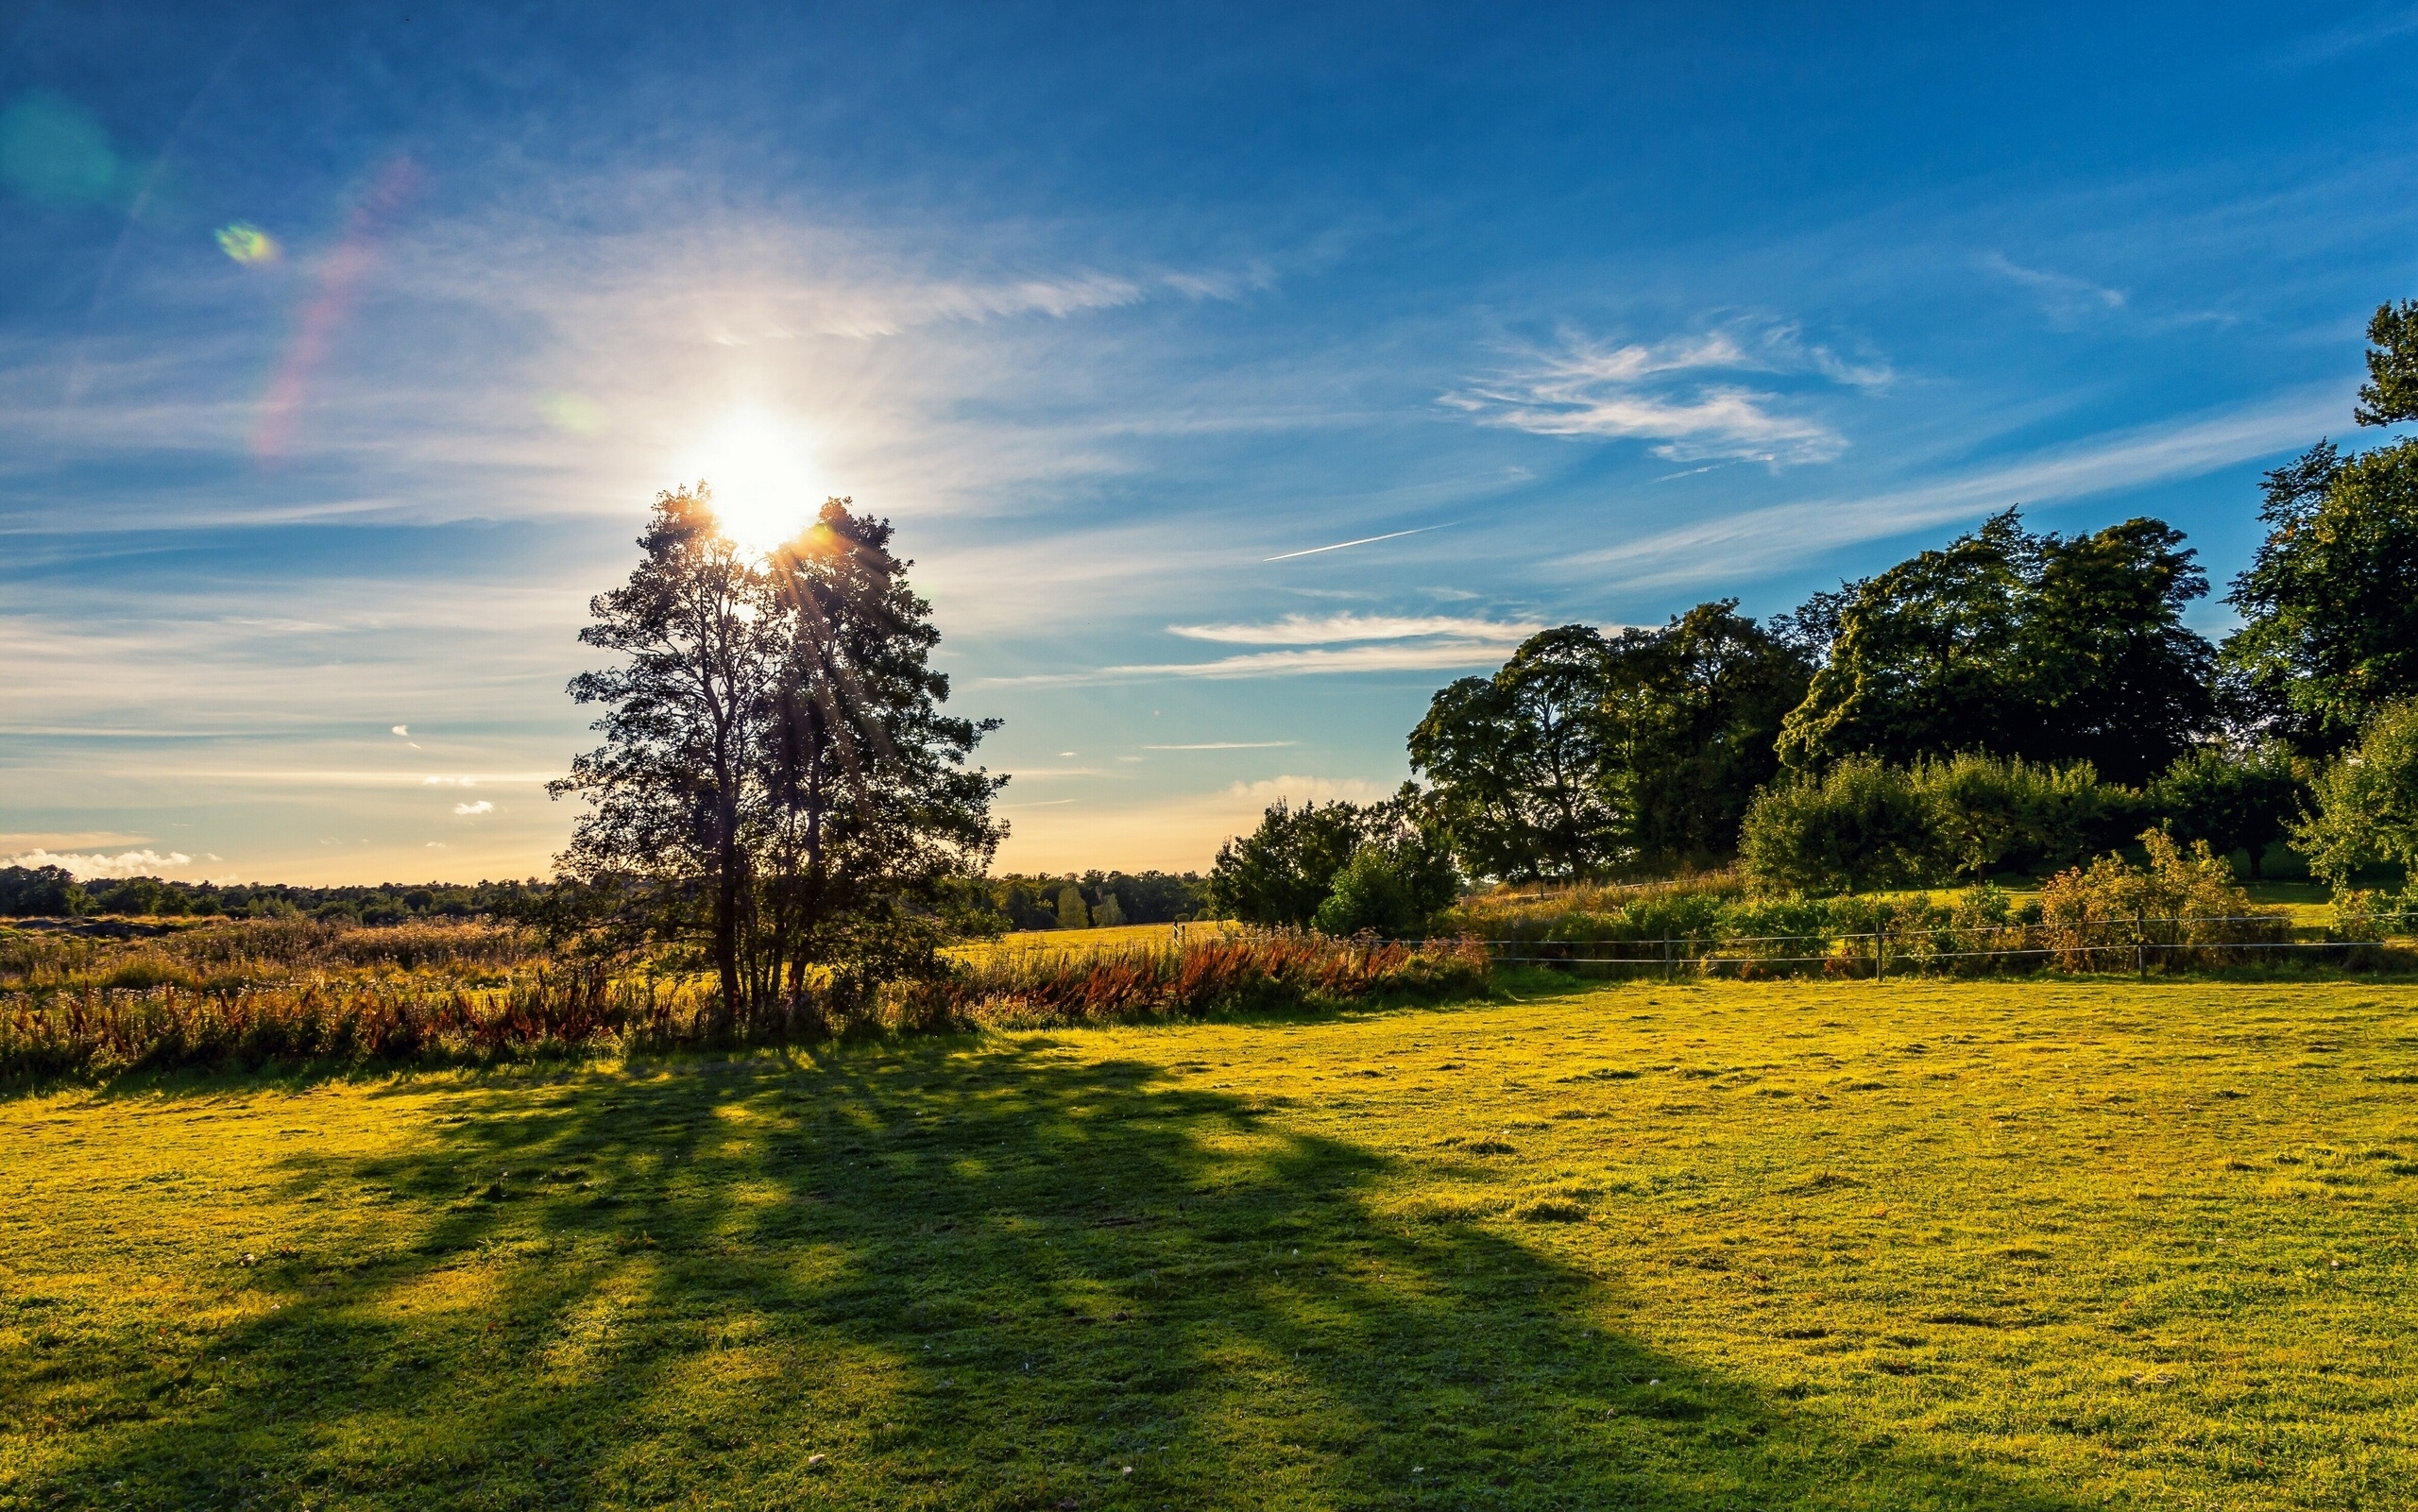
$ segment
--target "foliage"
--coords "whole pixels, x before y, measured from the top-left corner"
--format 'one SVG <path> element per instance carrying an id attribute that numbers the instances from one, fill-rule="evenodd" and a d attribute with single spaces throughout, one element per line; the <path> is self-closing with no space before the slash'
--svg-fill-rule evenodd
<path id="1" fill-rule="evenodd" d="M 2173 960 L 2172 947 L 2194 947 L 2195 960 L 2225 960 L 2224 951 L 2208 948 L 2282 939 L 2282 915 L 2256 908 L 2234 880 L 2229 864 L 2199 840 L 2187 852 L 2163 829 L 2152 828 L 2138 837 L 2148 855 L 2148 867 L 2137 867 L 2111 854 L 2052 876 L 2041 887 L 2040 912 L 2050 946 L 2068 969 L 2108 969 L 2143 942 L 2163 947 L 2160 960 Z"/>
<path id="2" fill-rule="evenodd" d="M 2381 304 L 2372 317 L 2366 333 L 2370 346 L 2364 357 L 2370 379 L 2359 387 L 2354 418 L 2361 426 L 2382 426 L 2418 418 L 2418 299 Z"/>
<path id="3" fill-rule="evenodd" d="M 1491 678 L 1466 678 L 1439 691 L 1408 743 L 1413 768 L 1423 774 L 1463 866 L 1474 875 L 1518 880 L 1593 876 L 1632 865 L 1672 866 L 1728 857 L 1735 849 L 1738 824 L 1754 790 L 1777 768 L 1771 746 L 1782 716 L 1803 694 L 1808 665 L 1774 634 L 1735 614 L 1735 599 L 1700 604 L 1659 630 L 1630 628 L 1609 639 L 1585 625 L 1565 626 L 1532 637 Z"/>
<path id="4" fill-rule="evenodd" d="M 12 865 L 0 869 L 0 917 L 74 916 L 89 911 L 92 906 L 87 892 L 67 871 L 53 864 L 33 868 Z"/>
<path id="5" fill-rule="evenodd" d="M 2267 847 L 2286 836 L 2302 804 L 2307 786 L 2299 763 L 2280 741 L 2264 740 L 2240 749 L 2210 744 L 2186 755 L 2147 788 L 2147 806 L 2181 841 L 2206 841 L 2219 855 L 2246 852 L 2251 877 L 2259 878 Z"/>
<path id="6" fill-rule="evenodd" d="M 1585 625 L 1568 625 L 1531 637 L 1491 678 L 1466 677 L 1439 691 L 1408 740 L 1411 767 L 1427 780 L 1461 863 L 1474 875 L 1510 878 L 1587 876 L 1607 871 L 1632 856 L 1626 808 L 1610 775 L 1614 751 L 1602 706 L 1607 645 L 1599 633 Z"/>
<path id="7" fill-rule="evenodd" d="M 1363 841 L 1366 821 L 1360 807 L 1340 801 L 1322 805 L 1311 800 L 1297 809 L 1282 798 L 1265 811 L 1261 824 L 1251 835 L 1233 838 L 1221 846 L 1208 883 L 1212 912 L 1248 924 L 1290 927 L 1304 927 L 1330 892 L 1334 878 Z"/>
<path id="8" fill-rule="evenodd" d="M 972 1023 L 1030 1026 L 1286 1009 L 1387 999 L 1436 1000 L 1482 994 L 1490 980 L 1490 958 L 1481 946 L 1453 942 L 1357 941 L 1311 932 L 1281 931 L 1234 935 L 1202 933 L 1171 942 L 1073 954 L 1047 948 L 993 950 L 949 976 L 894 988 L 890 1012 L 898 1022 L 928 1026 Z"/>
<path id="9" fill-rule="evenodd" d="M 1746 871 L 1765 886 L 1824 892 L 1933 883 L 2071 860 L 2082 856 L 2139 810 L 2137 794 L 2102 783 L 2086 762 L 2061 767 L 1967 753 L 1944 759 L 1921 759 L 1902 768 L 1860 756 L 1845 758 L 1821 774 L 1790 773 L 1761 793 L 1748 816 L 1742 853 Z"/>
<path id="10" fill-rule="evenodd" d="M 1282 799 L 1267 809 L 1252 834 L 1233 839 L 1221 848 L 1207 887 L 1208 916 L 1292 929 L 1308 926 L 1356 861 L 1362 870 L 1353 888 L 1382 885 L 1395 893 L 1402 910 L 1394 935 L 1418 934 L 1428 917 L 1451 903 L 1460 886 L 1433 801 L 1406 783 L 1394 798 L 1371 805 L 1306 803 L 1298 810 Z"/>
<path id="11" fill-rule="evenodd" d="M 1859 890 L 1920 882 L 1933 871 L 1938 842 L 1932 811 L 1904 771 L 1869 756 L 1850 756 L 1833 762 L 1824 773 L 1789 773 L 1758 794 L 1745 815 L 1741 841 L 1741 860 L 1749 874 L 1770 886 L 1808 891 Z"/>
<path id="12" fill-rule="evenodd" d="M 2362 870 L 2381 864 L 2401 867 L 2406 877 L 2418 877 L 2418 699 L 2386 705 L 2372 718 L 2356 744 L 2319 772 L 2311 790 L 2313 811 L 2292 829 L 2294 844 L 2307 856 L 2311 872 L 2341 891 Z"/>
<path id="13" fill-rule="evenodd" d="M 2418 695 L 2418 440 L 2410 438 L 2346 460 L 2324 441 L 2293 464 L 2267 474 L 2262 518 L 2270 528 L 2249 569 L 2235 579 L 2228 601 L 2245 622 L 2225 643 L 2225 660 L 2246 685 L 2254 711 L 2307 751 L 2328 753 L 2351 741 L 2366 720 L 2387 703 Z"/>
<path id="14" fill-rule="evenodd" d="M 1610 782 L 1626 818 L 1626 843 L 1641 864 L 1662 868 L 1726 859 L 1735 854 L 1744 815 L 1755 791 L 1779 770 L 1775 743 L 1783 719 L 1805 696 L 1811 666 L 1800 654 L 1735 612 L 1736 599 L 1701 603 L 1658 631 L 1630 627 L 1606 645 L 1601 712 L 1609 731 Z"/>
<path id="15" fill-rule="evenodd" d="M 983 866 L 1003 832 L 989 815 L 990 799 L 1003 781 L 965 763 L 990 724 L 943 715 L 949 681 L 928 665 L 939 634 L 889 549 L 892 527 L 827 500 L 813 526 L 760 562 L 747 560 L 720 532 L 705 489 L 659 496 L 629 583 L 596 599 L 583 642 L 621 654 L 621 665 L 582 674 L 570 687 L 576 701 L 604 705 L 604 741 L 550 790 L 588 802 L 557 865 L 565 875 L 602 890 L 629 878 L 615 923 L 626 936 L 703 943 L 719 979 L 724 1016 L 846 1013 L 881 979 L 935 973 L 955 882 Z"/>
<path id="16" fill-rule="evenodd" d="M 1314 928 L 1333 937 L 1367 933 L 1398 940 L 1423 929 L 1428 917 L 1437 910 L 1433 906 L 1422 908 L 1413 898 L 1411 886 L 1389 850 L 1375 844 L 1362 844 L 1332 880 L 1330 895 L 1319 906 L 1311 921 Z"/>
<path id="17" fill-rule="evenodd" d="M 2086 535 L 2035 535 L 2011 508 L 1941 550 L 1926 552 L 1862 584 L 1837 614 L 1838 633 L 1802 704 L 1788 715 L 1779 737 L 1779 756 L 1790 767 L 1814 770 L 1848 756 L 1868 755 L 1899 763 L 1972 750 L 2062 764 L 2086 760 L 2119 782 L 2138 782 L 2162 770 L 2202 736 L 2214 719 L 2213 650 L 2180 621 L 2183 608 L 2207 587 L 2180 533 L 2155 519 L 2135 518 Z"/>
<path id="18" fill-rule="evenodd" d="M 988 905 L 1016 931 L 1072 927 L 1059 914 L 1059 899 L 1066 886 L 1073 886 L 1084 905 L 1081 915 L 1099 925 L 1103 909 L 1115 914 L 1122 924 L 1165 924 L 1208 916 L 1207 882 L 1196 873 L 1171 874 L 1151 870 L 1136 873 L 1093 871 L 1058 876 L 1008 874 L 983 879 L 978 884 Z"/>

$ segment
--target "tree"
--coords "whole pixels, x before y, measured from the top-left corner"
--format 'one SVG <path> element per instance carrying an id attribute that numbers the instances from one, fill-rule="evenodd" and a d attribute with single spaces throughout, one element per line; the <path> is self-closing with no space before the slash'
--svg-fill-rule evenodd
<path id="1" fill-rule="evenodd" d="M 2389 301 L 2376 309 L 2366 331 L 2370 347 L 2364 357 L 2370 379 L 2359 388 L 2354 418 L 2360 426 L 2383 426 L 2418 417 L 2418 300 L 2404 300 L 2397 304 Z"/>
<path id="2" fill-rule="evenodd" d="M 1371 927 L 1395 936 L 1414 932 L 1458 896 L 1459 879 L 1431 796 L 1405 783 L 1392 799 L 1366 806 L 1340 802 L 1292 808 L 1284 799 L 1269 807 L 1252 835 L 1235 838 L 1222 847 L 1209 884 L 1210 904 L 1217 914 L 1249 923 L 1351 933 Z M 1337 912 L 1328 907 L 1337 892 L 1348 887 L 1355 899 Z"/>
<path id="3" fill-rule="evenodd" d="M 2182 841 L 2206 841 L 2219 855 L 2246 851 L 2251 877 L 2261 877 L 2264 851 L 2286 835 L 2299 808 L 2306 786 L 2291 753 L 2278 741 L 2264 741 L 2240 750 L 2206 745 L 2180 758 L 2146 790 L 2149 807 Z"/>
<path id="4" fill-rule="evenodd" d="M 11 865 L 0 868 L 0 917 L 74 916 L 89 911 L 93 905 L 85 891 L 66 869 L 54 865 L 33 867 Z"/>
<path id="5" fill-rule="evenodd" d="M 1524 642 L 1491 678 L 1462 678 L 1434 695 L 1429 712 L 1408 738 L 1411 767 L 1427 778 L 1453 842 L 1473 874 L 1511 878 L 1572 877 L 1603 872 L 1630 855 L 1623 796 L 1609 773 L 1611 734 L 1602 707 L 1607 645 L 1595 629 L 1575 624 L 1542 632 Z"/>
<path id="6" fill-rule="evenodd" d="M 1805 696 L 1812 663 L 1804 654 L 1736 613 L 1736 599 L 1701 603 L 1659 630 L 1626 629 L 1606 648 L 1602 696 L 1612 785 L 1621 795 L 1628 845 L 1643 859 L 1666 866 L 1725 858 L 1735 852 L 1741 822 L 1754 794 L 1779 769 L 1775 744 L 1782 720 Z"/>
<path id="7" fill-rule="evenodd" d="M 1208 884 L 1211 906 L 1217 916 L 1252 924 L 1294 927 L 1306 926 L 1330 892 L 1333 880 L 1364 841 L 1366 825 L 1362 810 L 1354 804 L 1307 802 L 1296 809 L 1282 798 L 1266 809 L 1260 825 L 1250 835 L 1230 839 L 1220 849 Z"/>
<path id="8" fill-rule="evenodd" d="M 758 905 L 751 913 L 752 1001 L 803 999 L 815 968 L 828 972 L 833 995 L 854 1000 L 886 977 L 930 975 L 956 901 L 951 883 L 984 868 L 1005 831 L 990 815 L 991 799 L 1006 780 L 968 765 L 971 754 L 997 722 L 945 715 L 951 684 L 929 665 L 941 635 L 904 575 L 911 564 L 891 554 L 892 524 L 850 512 L 851 500 L 830 499 L 812 526 L 773 553 L 766 570 L 771 671 L 765 686 L 766 730 L 754 756 L 762 801 L 756 829 L 763 851 Z"/>
<path id="9" fill-rule="evenodd" d="M 2387 705 L 2372 718 L 2354 745 L 2322 770 L 2312 786 L 2313 813 L 2292 828 L 2293 843 L 2308 857 L 2311 871 L 2339 890 L 2347 888 L 2358 872 L 2381 863 L 2399 865 L 2408 876 L 2418 875 L 2418 699 Z"/>
<path id="10" fill-rule="evenodd" d="M 2418 440 L 2407 440 L 2346 460 L 2325 440 L 2293 463 L 2266 474 L 2262 515 L 2270 530 L 2248 569 L 2235 579 L 2227 601 L 2245 621 L 2223 646 L 2224 661 L 2243 684 L 2256 722 L 2314 755 L 2341 749 L 2381 705 L 2418 694 Z"/>
<path id="11" fill-rule="evenodd" d="M 1070 880 L 1062 886 L 1056 896 L 1056 908 L 1058 924 L 1061 928 L 1079 929 L 1090 927 L 1092 923 L 1085 902 L 1079 888 Z"/>
<path id="12" fill-rule="evenodd" d="M 1784 765 L 1810 770 L 1856 753 L 1901 763 L 1967 750 L 2055 761 L 2089 760 L 2115 781 L 2138 781 L 2166 767 L 2213 722 L 2212 652 L 2181 622 L 2182 610 L 2207 587 L 2179 533 L 2154 519 L 2136 518 L 2086 536 L 2035 535 L 2009 509 L 1941 550 L 1926 552 L 1860 585 L 1839 615 L 1828 663 L 1813 674 L 1806 698 L 1784 721 L 1778 746 Z"/>
<path id="13" fill-rule="evenodd" d="M 811 528 L 761 562 L 743 556 L 718 529 L 705 486 L 658 496 L 636 569 L 623 587 L 595 598 L 582 642 L 622 654 L 624 663 L 573 679 L 573 699 L 604 705 L 603 740 L 549 790 L 588 801 L 557 867 L 620 910 L 623 928 L 658 939 L 704 938 L 719 979 L 724 1027 L 742 1009 L 803 1001 L 819 976 L 834 996 L 855 996 L 880 976 L 931 968 L 950 879 L 980 869 L 1002 833 L 988 812 L 1000 780 L 965 763 L 991 726 L 941 714 L 949 683 L 928 664 L 939 635 L 888 548 L 892 528 L 828 500 Z"/>

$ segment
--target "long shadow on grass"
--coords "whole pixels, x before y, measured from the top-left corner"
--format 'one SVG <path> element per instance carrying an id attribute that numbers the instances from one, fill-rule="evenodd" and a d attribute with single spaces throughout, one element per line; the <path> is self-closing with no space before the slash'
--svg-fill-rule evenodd
<path id="1" fill-rule="evenodd" d="M 872 1046 L 461 1092 L 429 1145 L 362 1162 L 295 1159 L 279 1175 L 289 1194 L 390 1203 L 383 1246 L 303 1245 L 248 1273 L 285 1306 L 210 1346 L 223 1365 L 127 1362 L 123 1412 L 92 1414 L 25 1495 L 125 1505 L 866 1505 L 958 1508 L 1285 1506 L 2054 1507 L 1976 1469 L 1837 1436 L 1811 1415 L 1602 1327 L 1611 1289 L 1480 1221 L 1388 1205 L 1418 1199 L 1392 1158 L 1289 1128 L 1284 1111 L 1211 1085 L 1205 1070 L 1086 1061 L 1038 1038 Z"/>

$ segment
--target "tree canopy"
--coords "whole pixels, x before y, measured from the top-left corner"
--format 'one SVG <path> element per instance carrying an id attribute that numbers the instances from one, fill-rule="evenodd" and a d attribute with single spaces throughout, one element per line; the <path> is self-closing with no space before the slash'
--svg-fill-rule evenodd
<path id="1" fill-rule="evenodd" d="M 2179 531 L 2153 518 L 2135 518 L 2083 536 L 2032 534 L 2011 508 L 1940 550 L 1927 551 L 1856 586 L 1837 616 L 1838 633 L 1802 704 L 1788 715 L 1778 740 L 1781 761 L 1795 768 L 1817 768 L 1852 754 L 1899 762 L 1968 751 L 2050 761 L 2088 760 L 2111 779 L 2137 783 L 2163 770 L 2214 727 L 2213 647 L 2181 622 L 2182 610 L 2208 587 Z"/>
<path id="2" fill-rule="evenodd" d="M 882 976 L 930 969 L 950 880 L 980 871 L 1004 832 L 988 808 L 1001 779 L 966 763 L 991 724 L 944 715 L 949 682 L 928 665 L 939 634 L 889 549 L 893 527 L 828 500 L 811 527 L 761 561 L 746 557 L 721 533 L 704 486 L 659 496 L 629 582 L 593 601 L 583 642 L 622 655 L 622 663 L 573 679 L 571 696 L 604 707 L 595 727 L 605 739 L 550 790 L 587 801 L 558 869 L 622 905 L 616 923 L 649 937 L 702 941 L 722 984 L 723 1012 L 806 1005 L 812 994 L 859 994 Z"/>

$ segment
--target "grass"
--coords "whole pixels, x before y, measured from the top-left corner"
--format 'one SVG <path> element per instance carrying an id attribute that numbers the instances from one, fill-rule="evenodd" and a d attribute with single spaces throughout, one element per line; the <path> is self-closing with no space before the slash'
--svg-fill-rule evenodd
<path id="1" fill-rule="evenodd" d="M 545 1507 L 2377 1507 L 2405 1505 L 2417 1475 L 2411 1198 L 2418 1194 L 2418 994 L 2394 986 L 2029 981 L 1575 986 L 1537 977 L 1493 1004 L 1190 1025 L 861 1040 L 824 1049 L 345 1079 L 175 1078 L 0 1101 L 0 1506 Z"/>

